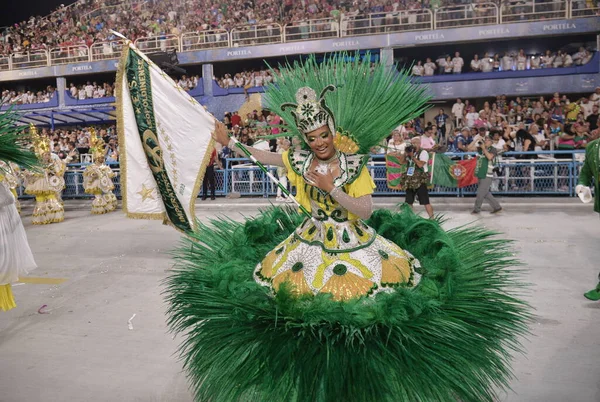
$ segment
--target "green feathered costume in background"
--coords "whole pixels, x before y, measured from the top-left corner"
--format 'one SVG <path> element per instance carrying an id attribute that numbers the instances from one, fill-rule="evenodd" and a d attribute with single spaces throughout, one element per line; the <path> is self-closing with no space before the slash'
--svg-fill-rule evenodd
<path id="1" fill-rule="evenodd" d="M 365 223 L 379 235 L 407 251 L 420 261 L 420 282 L 414 287 L 398 285 L 393 291 L 337 302 L 328 294 L 296 296 L 286 282 L 275 294 L 255 281 L 253 273 L 259 263 L 302 224 L 305 217 L 288 207 L 268 209 L 256 217 L 240 222 L 225 218 L 199 225 L 175 253 L 178 265 L 165 283 L 170 328 L 184 337 L 180 350 L 196 401 L 227 402 L 305 402 L 494 401 L 495 390 L 509 387 L 511 354 L 520 350 L 519 338 L 527 333 L 528 306 L 516 296 L 522 289 L 516 262 L 510 255 L 508 242 L 483 229 L 467 227 L 444 231 L 438 221 L 422 219 L 405 207 L 399 212 L 377 209 Z M 289 124 L 295 117 L 281 104 L 293 102 L 299 88 L 309 86 L 318 93 L 332 83 L 336 89 L 325 96 L 336 120 L 337 135 L 346 136 L 358 145 L 358 153 L 365 153 L 398 126 L 423 112 L 427 100 L 426 89 L 410 82 L 405 73 L 382 65 L 371 66 L 358 60 L 348 63 L 339 55 L 318 66 L 313 58 L 304 64 L 283 68 L 275 86 L 269 87 L 265 98 L 269 106 Z M 304 135 L 290 124 L 287 135 Z"/>

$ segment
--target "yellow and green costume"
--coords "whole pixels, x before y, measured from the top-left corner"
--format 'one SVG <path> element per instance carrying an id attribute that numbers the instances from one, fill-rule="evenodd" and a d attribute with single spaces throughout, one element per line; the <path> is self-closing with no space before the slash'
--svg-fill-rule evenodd
<path id="1" fill-rule="evenodd" d="M 381 292 L 390 292 L 400 285 L 412 287 L 419 283 L 420 275 L 414 271 L 420 265 L 412 255 L 381 236 L 357 217 L 340 206 L 332 196 L 311 185 L 303 178 L 303 174 L 314 158 L 313 154 L 307 151 L 293 152 L 287 151 L 282 154 L 290 182 L 297 189 L 296 198 L 305 209 L 312 213 L 314 220 L 305 218 L 301 225 L 287 238 L 273 249 L 256 268 L 255 275 L 256 281 L 270 287 L 277 293 L 283 283 L 290 283 L 292 293 L 297 295 L 325 293 L 330 294 L 334 300 L 348 300 Z M 360 156 L 348 156 L 342 153 L 339 157 L 340 175 L 335 181 L 336 186 L 354 198 L 372 194 L 375 185 L 364 163 L 365 158 Z"/>
<path id="2" fill-rule="evenodd" d="M 215 220 L 188 234 L 175 254 L 178 263 L 165 283 L 170 328 L 184 337 L 180 352 L 196 401 L 381 402 L 445 401 L 486 402 L 496 401 L 495 390 L 509 385 L 511 352 L 520 350 L 519 336 L 527 333 L 528 307 L 511 292 L 521 286 L 506 242 L 495 238 L 485 229 L 464 227 L 444 232 L 439 221 L 420 218 L 406 207 L 399 211 L 375 210 L 368 220 L 361 220 L 338 203 L 369 201 L 375 187 L 366 166 L 368 150 L 390 134 L 397 126 L 423 113 L 427 100 L 426 89 L 412 82 L 408 75 L 383 65 L 362 61 L 360 56 L 341 54 L 318 64 L 314 57 L 303 63 L 280 68 L 275 84 L 268 87 L 264 102 L 286 122 L 285 135 L 304 139 L 304 134 L 327 124 L 339 154 L 333 196 L 312 186 L 304 177 L 314 157 L 308 148 L 285 152 L 282 158 L 303 213 L 288 207 L 274 207 L 242 222 L 229 218 Z"/>

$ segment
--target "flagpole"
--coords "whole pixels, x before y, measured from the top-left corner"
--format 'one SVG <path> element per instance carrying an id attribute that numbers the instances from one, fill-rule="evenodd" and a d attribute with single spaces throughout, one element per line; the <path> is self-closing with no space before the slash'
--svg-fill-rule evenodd
<path id="1" fill-rule="evenodd" d="M 297 199 L 288 191 L 286 187 L 282 185 L 280 181 L 259 161 L 250 153 L 247 148 L 234 137 L 233 136 L 229 138 L 231 138 L 239 149 L 254 163 L 278 186 L 286 196 L 292 200 L 307 217 L 314 221 L 316 220 L 309 211 L 297 201 Z"/>
<path id="2" fill-rule="evenodd" d="M 239 142 L 233 135 L 231 138 L 239 149 L 254 163 L 281 189 L 286 196 L 292 200 L 305 215 L 316 224 L 316 220 L 308 210 L 298 202 L 296 198 L 288 191 L 272 173 L 248 151 L 244 145 Z M 153 64 L 147 57 L 147 56 L 138 50 L 134 43 L 118 32 L 110 30 L 114 35 L 124 40 L 126 45 L 137 52 L 143 59 L 151 65 Z"/>

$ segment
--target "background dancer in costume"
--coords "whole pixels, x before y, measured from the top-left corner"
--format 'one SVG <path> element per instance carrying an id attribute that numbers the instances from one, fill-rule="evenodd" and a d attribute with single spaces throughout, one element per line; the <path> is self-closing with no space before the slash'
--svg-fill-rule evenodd
<path id="1" fill-rule="evenodd" d="M 437 221 L 419 218 L 407 208 L 399 212 L 372 209 L 371 195 L 375 187 L 366 167 L 369 150 L 399 125 L 421 114 L 428 99 L 424 88 L 414 85 L 407 76 L 381 64 L 373 67 L 356 55 L 353 62 L 345 61 L 348 55 L 336 55 L 319 66 L 313 57 L 303 64 L 281 68 L 276 85 L 269 85 L 265 99 L 269 108 L 288 123 L 286 134 L 301 139 L 305 149 L 277 154 L 250 148 L 250 152 L 260 163 L 287 167 L 289 180 L 297 189 L 297 200 L 310 214 L 310 218 L 286 208 L 274 208 L 242 223 L 225 219 L 202 225 L 186 239 L 176 256 L 180 262 L 166 282 L 171 329 L 184 334 L 182 356 L 197 401 L 417 401 L 494 401 L 494 387 L 508 386 L 510 352 L 519 349 L 518 336 L 525 333 L 528 316 L 525 303 L 513 296 L 509 287 L 520 286 L 504 242 L 488 238 L 492 235 L 482 229 L 464 228 L 444 232 Z M 229 143 L 224 127 L 217 123 L 215 139 L 223 145 L 239 147 L 235 142 Z"/>
<path id="2" fill-rule="evenodd" d="M 0 183 L 4 183 L 9 189 L 13 195 L 15 200 L 15 205 L 20 215 L 21 211 L 21 205 L 18 199 L 18 195 L 17 190 L 20 184 L 19 173 L 20 175 L 20 169 L 17 164 L 11 163 L 7 163 L 0 160 Z"/>
<path id="3" fill-rule="evenodd" d="M 59 159 L 54 159 L 50 151 L 50 143 L 48 138 L 40 136 L 33 125 L 30 129 L 34 145 L 35 152 L 41 164 L 43 169 L 39 171 L 26 170 L 24 173 L 25 183 L 25 193 L 36 197 L 36 202 L 32 217 L 32 224 L 48 224 L 60 222 L 64 221 L 64 208 L 62 203 L 58 196 L 65 187 L 65 181 L 63 177 L 64 171 L 64 167 L 63 162 Z"/>
<path id="4" fill-rule="evenodd" d="M 0 310 L 7 311 L 16 306 L 11 287 L 11 283 L 18 282 L 18 278 L 36 267 L 35 261 L 31 252 L 23 226 L 15 205 L 15 198 L 4 181 L 0 180 Z M 12 112 L 0 113 L 0 166 L 0 175 L 6 174 L 2 167 L 15 163 L 29 169 L 35 169 L 37 164 L 36 155 L 26 150 L 24 141 L 24 137 L 16 126 L 16 117 Z"/>
<path id="5" fill-rule="evenodd" d="M 86 193 L 95 195 L 92 204 L 92 214 L 102 214 L 114 211 L 117 206 L 117 199 L 113 192 L 114 188 L 114 184 L 112 180 L 117 174 L 111 168 L 104 163 L 105 147 L 105 143 L 101 137 L 97 136 L 96 132 L 92 128 L 91 139 L 91 152 L 94 159 L 94 163 L 87 166 L 83 174 L 84 179 L 83 186 Z"/>
<path id="6" fill-rule="evenodd" d="M 585 161 L 580 173 L 577 186 L 576 187 L 576 192 L 584 203 L 591 202 L 592 198 L 591 190 L 589 186 L 593 185 L 595 198 L 594 209 L 595 212 L 600 213 L 600 139 L 596 139 L 586 145 Z M 595 289 L 589 291 L 584 294 L 585 297 L 591 300 L 596 301 L 600 300 L 600 273 L 599 275 L 599 282 Z"/>

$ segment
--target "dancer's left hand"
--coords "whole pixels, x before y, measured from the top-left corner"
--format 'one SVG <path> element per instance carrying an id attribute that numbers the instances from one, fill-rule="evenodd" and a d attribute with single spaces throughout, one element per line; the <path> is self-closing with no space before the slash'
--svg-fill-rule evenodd
<path id="1" fill-rule="evenodd" d="M 334 187 L 334 179 L 332 173 L 328 171 L 325 175 L 314 171 L 310 171 L 305 174 L 305 178 L 309 180 L 309 183 L 324 191 L 328 192 L 328 193 L 332 191 Z"/>

